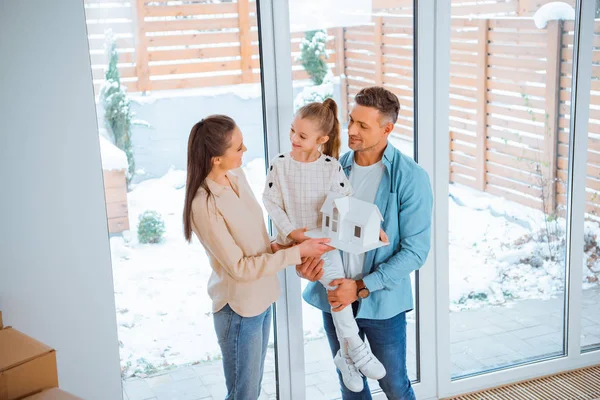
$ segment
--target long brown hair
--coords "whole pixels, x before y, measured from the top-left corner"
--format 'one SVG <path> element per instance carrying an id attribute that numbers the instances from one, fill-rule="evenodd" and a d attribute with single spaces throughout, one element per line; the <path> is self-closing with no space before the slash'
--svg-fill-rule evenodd
<path id="1" fill-rule="evenodd" d="M 189 242 L 191 241 L 192 227 L 192 203 L 196 193 L 200 187 L 204 188 L 210 197 L 211 193 L 206 181 L 206 179 L 212 169 L 212 162 L 213 158 L 223 156 L 230 145 L 232 134 L 236 124 L 232 118 L 224 115 L 212 115 L 196 123 L 192 128 L 188 142 L 187 173 L 185 201 L 183 215 L 184 231 L 185 239 Z"/>
<path id="2" fill-rule="evenodd" d="M 341 146 L 341 139 L 340 124 L 337 115 L 338 111 L 338 107 L 334 99 L 328 98 L 323 103 L 315 102 L 308 104 L 299 109 L 296 115 L 302 119 L 306 118 L 318 122 L 320 131 L 329 137 L 329 139 L 323 146 L 322 152 L 326 155 L 331 156 L 338 159 Z"/>

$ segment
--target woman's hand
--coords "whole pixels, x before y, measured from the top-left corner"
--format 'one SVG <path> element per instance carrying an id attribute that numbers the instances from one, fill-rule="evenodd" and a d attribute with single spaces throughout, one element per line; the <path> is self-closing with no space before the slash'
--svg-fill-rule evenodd
<path id="1" fill-rule="evenodd" d="M 296 266 L 297 275 L 302 278 L 306 279 L 312 282 L 320 280 L 324 273 L 323 264 L 324 266 L 324 261 L 319 258 L 310 257 L 302 258 L 302 264 Z"/>
<path id="2" fill-rule="evenodd" d="M 300 252 L 301 257 L 311 257 L 320 258 L 325 253 L 330 251 L 334 249 L 326 244 L 330 242 L 330 238 L 320 238 L 318 239 L 308 239 L 304 241 L 298 245 Z"/>

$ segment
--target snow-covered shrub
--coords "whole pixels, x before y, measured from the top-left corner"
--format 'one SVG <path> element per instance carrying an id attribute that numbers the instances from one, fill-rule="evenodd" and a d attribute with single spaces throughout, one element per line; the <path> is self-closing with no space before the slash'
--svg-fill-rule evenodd
<path id="1" fill-rule="evenodd" d="M 328 66 L 325 60 L 329 57 L 326 48 L 327 34 L 325 30 L 307 31 L 305 37 L 300 44 L 301 54 L 298 59 L 310 77 L 313 81 L 315 85 L 321 85 L 328 71 Z"/>
<path id="2" fill-rule="evenodd" d="M 125 152 L 128 162 L 128 169 L 126 177 L 128 185 L 135 172 L 135 163 L 131 140 L 131 131 L 132 119 L 134 115 L 130 107 L 130 101 L 127 96 L 125 88 L 121 87 L 119 70 L 117 66 L 118 58 L 116 43 L 112 34 L 108 32 L 105 47 L 109 60 L 108 68 L 105 74 L 105 81 L 101 89 L 100 98 L 102 104 L 105 111 L 104 118 L 107 130 L 112 134 L 115 145 Z"/>
<path id="3" fill-rule="evenodd" d="M 311 86 L 304 87 L 302 91 L 296 97 L 294 101 L 294 106 L 295 112 L 303 106 L 309 103 L 314 102 L 322 102 L 328 98 L 332 98 L 334 92 L 333 75 L 329 72 L 325 77 L 321 85 Z"/>
<path id="4" fill-rule="evenodd" d="M 139 217 L 138 227 L 137 229 L 139 242 L 144 244 L 161 242 L 165 231 L 165 224 L 160 214 L 155 211 L 149 210 L 142 213 Z"/>

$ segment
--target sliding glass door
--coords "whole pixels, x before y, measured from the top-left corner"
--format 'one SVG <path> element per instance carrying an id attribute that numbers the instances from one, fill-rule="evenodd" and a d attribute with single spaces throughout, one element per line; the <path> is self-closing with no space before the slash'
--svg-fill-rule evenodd
<path id="1" fill-rule="evenodd" d="M 193 124 L 212 114 L 226 114 L 234 119 L 242 132 L 247 150 L 244 156 L 243 169 L 255 195 L 259 200 L 265 183 L 267 153 L 263 112 L 257 9 L 257 1 L 251 0 L 222 2 L 124 1 L 84 0 L 90 53 L 97 106 L 113 273 L 124 398 L 130 400 L 153 398 L 224 398 L 226 391 L 221 351 L 214 329 L 212 303 L 207 291 L 211 269 L 206 252 L 194 236 L 190 245 L 183 238 L 182 214 L 186 180 L 187 140 Z M 270 335 L 262 387 L 263 398 L 276 398 L 275 343 Z"/>
<path id="2" fill-rule="evenodd" d="M 400 115 L 389 143 L 411 158 L 417 156 L 416 105 L 415 96 L 417 84 L 415 79 L 417 66 L 414 60 L 416 37 L 415 9 L 411 0 L 399 1 L 378 0 L 372 1 L 303 1 L 291 0 L 286 4 L 261 0 L 263 60 L 264 74 L 276 77 L 276 84 L 265 78 L 268 119 L 269 93 L 277 103 L 277 115 L 270 120 L 272 127 L 276 127 L 277 135 L 268 129 L 270 144 L 278 153 L 291 150 L 289 130 L 295 110 L 310 102 L 333 98 L 338 105 L 338 116 L 342 125 L 342 153 L 348 150 L 347 141 L 348 115 L 354 103 L 354 96 L 364 87 L 380 85 L 395 93 L 400 100 Z M 307 283 L 290 270 L 281 276 L 287 292 L 278 304 L 278 333 L 287 337 L 285 342 L 280 338 L 280 396 L 290 394 L 293 398 L 332 399 L 341 397 L 339 382 L 323 326 L 322 312 L 302 300 L 300 296 Z M 429 265 L 425 270 L 411 276 L 416 309 L 407 314 L 407 367 L 409 375 L 420 398 L 433 391 L 432 385 L 423 387 L 421 383 L 425 378 L 420 363 L 423 347 L 426 355 L 425 365 L 432 366 L 431 357 L 433 353 L 433 329 L 427 329 L 424 335 L 429 341 L 426 346 L 421 340 L 422 288 L 425 282 L 428 291 L 433 291 L 433 266 Z M 429 292 L 425 297 L 425 307 L 433 320 L 433 296 Z M 385 398 L 376 381 L 369 381 L 369 388 L 380 398 Z M 271 65 L 267 54 L 270 50 L 275 53 L 276 65 Z M 272 20 L 273 32 L 264 29 L 268 22 Z M 289 383 L 289 393 L 281 384 L 284 380 Z M 427 373 L 433 385 L 433 375 L 431 368 Z M 263 39 L 273 34 L 272 41 Z M 287 365 L 295 369 L 288 373 Z M 287 327 L 280 325 L 285 319 Z M 284 356 L 283 347 L 289 352 Z M 427 112 L 425 118 L 432 120 Z"/>
<path id="3" fill-rule="evenodd" d="M 581 352 L 597 351 L 600 347 L 600 294 L 600 246 L 598 245 L 600 224 L 600 134 L 600 3 L 596 2 L 592 41 L 591 65 L 585 65 L 585 69 L 590 68 L 591 78 L 589 93 L 589 111 L 587 134 L 587 160 L 585 166 L 585 206 L 580 212 L 584 213 L 582 276 L 580 281 L 582 286 L 581 313 Z"/>
<path id="4" fill-rule="evenodd" d="M 597 205 L 594 126 L 596 63 L 591 45 L 596 46 L 593 2 L 570 1 L 548 4 L 544 2 L 503 2 L 482 6 L 456 0 L 436 11 L 440 29 L 436 49 L 439 86 L 435 89 L 442 111 L 435 117 L 444 119 L 446 126 L 436 131 L 435 152 L 443 157 L 436 167 L 436 268 L 437 284 L 438 388 L 439 396 L 447 396 L 575 368 L 599 362 L 596 313 L 590 312 L 598 300 L 598 276 L 595 234 L 598 224 L 595 211 Z M 440 182 L 441 177 L 447 177 L 447 184 Z"/>
<path id="5" fill-rule="evenodd" d="M 450 163 L 448 209 L 449 229 L 449 293 L 451 373 L 453 379 L 564 354 L 566 258 L 566 192 L 569 152 L 570 93 L 573 52 L 573 21 L 538 21 L 535 17 L 541 8 L 519 9 L 516 3 L 498 3 L 497 12 L 475 6 L 452 7 L 450 42 L 450 71 L 449 118 Z"/>

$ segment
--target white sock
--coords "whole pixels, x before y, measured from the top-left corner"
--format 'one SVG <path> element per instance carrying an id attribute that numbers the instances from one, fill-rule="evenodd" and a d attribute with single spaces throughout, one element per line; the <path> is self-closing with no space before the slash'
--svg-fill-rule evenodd
<path id="1" fill-rule="evenodd" d="M 338 339 L 340 346 L 340 351 L 343 357 L 344 356 L 348 356 L 348 346 L 347 342 L 344 338 L 338 337 Z"/>
<path id="2" fill-rule="evenodd" d="M 363 341 L 358 334 L 357 334 L 350 337 L 345 338 L 345 340 L 348 346 L 348 350 L 352 350 L 357 348 L 358 347 L 363 344 Z"/>

